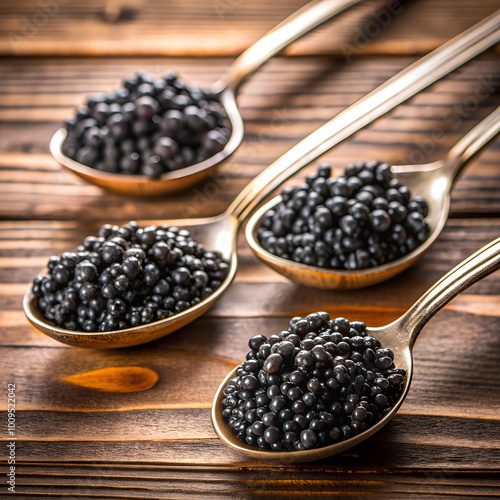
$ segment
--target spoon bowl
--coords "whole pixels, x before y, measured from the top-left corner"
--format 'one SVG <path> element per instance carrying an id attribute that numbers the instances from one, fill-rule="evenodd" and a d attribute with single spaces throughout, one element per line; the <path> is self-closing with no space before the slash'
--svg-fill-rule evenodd
<path id="1" fill-rule="evenodd" d="M 250 247 L 260 260 L 278 272 L 293 281 L 311 287 L 325 289 L 355 289 L 370 286 L 387 280 L 402 272 L 411 266 L 426 252 L 439 236 L 445 225 L 448 217 L 452 185 L 462 168 L 485 146 L 500 132 L 500 108 L 497 109 L 472 130 L 453 147 L 444 160 L 422 165 L 391 166 L 392 175 L 409 188 L 413 196 L 419 196 L 426 200 L 430 211 L 426 219 L 430 227 L 430 233 L 426 241 L 405 256 L 380 266 L 356 270 L 337 270 L 317 267 L 294 262 L 274 255 L 263 248 L 258 241 L 257 232 L 263 216 L 270 210 L 275 208 L 283 199 L 279 196 L 274 198 L 254 213 L 250 219 L 246 229 L 246 237 Z"/>
<path id="2" fill-rule="evenodd" d="M 211 295 L 194 306 L 169 318 L 138 326 L 110 332 L 84 332 L 68 330 L 50 325 L 40 312 L 37 306 L 37 300 L 30 288 L 26 291 L 23 301 L 24 311 L 30 323 L 42 332 L 56 340 L 68 345 L 92 348 L 114 348 L 134 346 L 157 339 L 173 332 L 188 324 L 206 312 L 225 292 L 233 280 L 237 270 L 236 236 L 238 223 L 235 217 L 218 216 L 212 218 L 169 221 L 170 226 L 181 225 L 190 231 L 193 238 L 208 248 L 215 248 L 229 264 L 229 271 L 224 281 Z"/>
<path id="3" fill-rule="evenodd" d="M 288 464 L 319 460 L 342 452 L 364 441 L 388 423 L 396 414 L 409 391 L 413 370 L 412 349 L 418 335 L 425 324 L 441 309 L 456 296 L 476 282 L 500 268 L 500 237 L 478 251 L 451 270 L 433 286 L 402 316 L 390 324 L 382 327 L 366 329 L 366 334 L 378 338 L 383 348 L 390 348 L 394 354 L 394 365 L 406 371 L 405 384 L 401 395 L 389 412 L 374 425 L 363 432 L 349 439 L 323 447 L 309 450 L 280 452 L 263 450 L 257 447 L 248 445 L 239 440 L 222 416 L 222 401 L 225 396 L 223 392 L 229 380 L 235 376 L 237 368 L 231 371 L 218 388 L 213 401 L 211 415 L 214 429 L 223 442 L 235 449 L 257 459 L 266 460 Z"/>
<path id="4" fill-rule="evenodd" d="M 51 138 L 49 146 L 51 154 L 58 163 L 84 180 L 107 190 L 123 194 L 137 196 L 157 196 L 187 189 L 204 180 L 227 158 L 234 152 L 241 143 L 244 135 L 243 121 L 236 102 L 235 94 L 228 88 L 220 94 L 220 101 L 225 109 L 231 124 L 231 136 L 225 146 L 221 151 L 201 162 L 184 168 L 163 174 L 160 179 L 151 179 L 143 175 L 131 175 L 103 172 L 80 163 L 64 154 L 62 148 L 67 135 L 66 129 L 62 128 L 58 129 Z"/>
<path id="5" fill-rule="evenodd" d="M 258 206 L 283 182 L 323 153 L 420 91 L 482 52 L 500 39 L 500 11 L 448 42 L 402 71 L 318 129 L 296 145 L 267 168 L 246 186 L 222 215 L 201 219 L 166 221 L 171 225 L 176 225 L 190 229 L 193 238 L 210 250 L 220 252 L 230 264 L 228 276 L 216 291 L 197 305 L 171 317 L 149 324 L 117 331 L 94 333 L 71 331 L 52 326 L 42 316 L 36 305 L 36 300 L 29 289 L 26 293 L 23 303 L 25 313 L 29 321 L 39 330 L 57 340 L 70 345 L 94 348 L 110 348 L 131 346 L 154 340 L 177 330 L 199 317 L 223 295 L 234 277 L 237 267 L 236 242 L 239 229 Z"/>
<path id="6" fill-rule="evenodd" d="M 204 180 L 225 160 L 234 152 L 241 143 L 244 135 L 243 119 L 237 105 L 236 98 L 240 85 L 272 57 L 296 40 L 333 17 L 363 0 L 312 0 L 274 28 L 237 58 L 223 77 L 206 92 L 208 96 L 219 101 L 223 106 L 231 124 L 231 135 L 223 150 L 201 162 L 164 174 L 158 179 L 151 179 L 143 175 L 122 174 L 103 172 L 80 163 L 63 153 L 63 145 L 67 135 L 66 129 L 62 128 L 56 131 L 52 137 L 49 145 L 51 154 L 57 162 L 84 180 L 107 190 L 133 196 L 156 196 L 185 190 Z"/>

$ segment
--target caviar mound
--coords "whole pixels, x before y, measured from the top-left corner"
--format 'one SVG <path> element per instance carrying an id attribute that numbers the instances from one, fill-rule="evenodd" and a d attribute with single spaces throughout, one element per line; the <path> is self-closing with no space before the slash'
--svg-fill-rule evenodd
<path id="1" fill-rule="evenodd" d="M 412 198 L 409 188 L 393 177 L 388 164 L 374 161 L 367 163 L 361 162 L 347 166 L 344 175 L 332 179 L 330 165 L 321 164 L 316 173 L 307 177 L 307 182 L 295 188 L 286 187 L 281 191 L 282 202 L 263 216 L 257 232 L 258 243 L 267 251 L 279 257 L 306 265 L 343 270 L 355 270 L 379 266 L 398 259 L 410 253 L 427 239 L 430 233 L 430 226 L 425 219 L 428 214 L 428 204 L 420 197 Z"/>
<path id="2" fill-rule="evenodd" d="M 231 127 L 230 121 L 221 103 L 213 97 L 209 97 L 199 88 L 189 87 L 172 73 L 156 78 L 147 72 L 141 71 L 125 78 L 120 88 L 107 94 L 89 97 L 86 104 L 77 108 L 75 116 L 64 123 L 67 133 L 62 149 L 66 156 L 87 166 L 103 172 L 131 175 L 143 175 L 156 180 L 165 173 L 181 169 L 201 162 L 221 151 L 229 140 Z"/>
<path id="3" fill-rule="evenodd" d="M 288 330 L 267 338 L 262 335 L 253 336 L 249 342 L 250 349 L 244 362 L 236 369 L 236 376 L 229 381 L 223 391 L 222 415 L 237 438 L 251 446 L 270 451 L 297 451 L 313 449 L 340 442 L 367 430 L 387 414 L 398 400 L 404 390 L 406 371 L 394 366 L 394 355 L 390 349 L 382 347 L 377 339 L 367 334 L 365 323 L 357 321 L 351 322 L 344 318 L 331 319 L 326 312 L 316 312 L 304 318 L 296 317 L 291 320 Z"/>
<path id="4" fill-rule="evenodd" d="M 75 251 L 49 258 L 48 273 L 35 278 L 32 285 L 32 292 L 36 298 L 38 309 L 51 325 L 74 331 L 103 332 L 128 328 L 167 318 L 194 306 L 212 294 L 222 283 L 229 273 L 229 265 L 218 253 L 207 251 L 202 245 L 191 239 L 189 231 L 168 225 L 141 227 L 134 221 L 120 227 L 107 224 L 101 227 L 97 236 L 88 236 Z"/>

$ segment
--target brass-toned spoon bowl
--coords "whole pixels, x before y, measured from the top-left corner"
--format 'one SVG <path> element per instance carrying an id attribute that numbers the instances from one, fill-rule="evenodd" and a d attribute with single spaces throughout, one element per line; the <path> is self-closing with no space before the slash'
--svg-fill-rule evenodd
<path id="1" fill-rule="evenodd" d="M 238 220 L 232 215 L 200 219 L 178 220 L 169 221 L 170 225 L 177 226 L 181 225 L 190 231 L 194 240 L 202 242 L 208 248 L 215 248 L 229 264 L 228 274 L 220 287 L 204 300 L 184 311 L 166 319 L 117 331 L 91 333 L 68 330 L 50 325 L 38 309 L 36 297 L 32 293 L 31 288 L 26 291 L 23 301 L 24 311 L 30 323 L 40 331 L 58 341 L 72 346 L 104 349 L 134 346 L 154 340 L 174 332 L 198 318 L 211 307 L 225 292 L 233 280 L 237 270 L 236 236 L 238 229 Z"/>
<path id="2" fill-rule="evenodd" d="M 485 146 L 500 132 L 500 109 L 499 107 L 453 147 L 444 160 L 427 164 L 391 167 L 394 177 L 410 188 L 412 195 L 424 198 L 429 206 L 429 213 L 426 219 L 431 229 L 428 239 L 406 256 L 380 266 L 357 270 L 340 270 L 321 268 L 302 264 L 276 256 L 264 249 L 257 240 L 257 233 L 262 216 L 282 202 L 282 198 L 279 196 L 271 200 L 252 215 L 246 229 L 246 238 L 251 248 L 260 260 L 291 280 L 304 285 L 324 289 L 353 289 L 365 287 L 385 281 L 407 269 L 421 257 L 437 239 L 445 225 L 448 217 L 452 185 L 461 169 Z"/>
<path id="3" fill-rule="evenodd" d="M 279 24 L 239 56 L 230 67 L 227 73 L 207 91 L 208 95 L 220 101 L 231 123 L 231 136 L 225 146 L 221 151 L 201 162 L 181 169 L 163 174 L 159 179 L 151 179 L 143 175 L 128 175 L 103 172 L 82 164 L 66 156 L 62 149 L 67 133 L 66 129 L 62 128 L 56 131 L 50 140 L 50 150 L 52 155 L 60 164 L 88 182 L 95 184 L 107 190 L 129 195 L 146 196 L 156 196 L 186 189 L 198 183 L 207 177 L 226 159 L 235 151 L 242 141 L 244 134 L 243 120 L 237 105 L 236 98 L 240 85 L 271 58 L 293 42 L 336 15 L 363 0 L 313 0 Z"/>
<path id="4" fill-rule="evenodd" d="M 231 124 L 231 135 L 223 150 L 201 162 L 184 168 L 163 174 L 159 179 L 151 179 L 143 175 L 121 174 L 101 171 L 78 162 L 64 154 L 62 148 L 67 135 L 67 130 L 63 128 L 58 129 L 53 135 L 50 141 L 49 148 L 54 159 L 62 166 L 86 181 L 109 191 L 127 195 L 152 197 L 181 191 L 187 189 L 204 180 L 227 158 L 235 151 L 242 141 L 244 133 L 243 121 L 237 106 L 235 94 L 228 89 L 220 94 L 220 102 L 224 107 Z"/>
<path id="5" fill-rule="evenodd" d="M 31 323 L 42 332 L 65 344 L 93 348 L 111 348 L 137 345 L 169 334 L 196 319 L 219 299 L 231 284 L 237 269 L 237 236 L 239 229 L 252 213 L 280 184 L 323 153 L 418 92 L 482 52 L 500 39 L 500 12 L 491 16 L 411 65 L 318 129 L 288 151 L 249 183 L 235 199 L 224 213 L 218 216 L 200 219 L 169 221 L 165 222 L 190 229 L 193 238 L 208 249 L 219 252 L 230 264 L 228 276 L 216 291 L 197 305 L 169 318 L 132 328 L 102 333 L 91 333 L 71 331 L 55 327 L 48 323 L 37 308 L 36 299 L 28 288 L 23 303 L 25 313 Z"/>
<path id="6" fill-rule="evenodd" d="M 456 296 L 479 280 L 500 268 L 500 237 L 482 248 L 454 268 L 433 286 L 402 316 L 390 324 L 382 327 L 366 329 L 366 333 L 378 339 L 384 348 L 390 348 L 394 353 L 394 363 L 396 367 L 404 369 L 407 374 L 402 394 L 389 412 L 377 423 L 363 432 L 351 438 L 338 443 L 315 449 L 300 451 L 285 451 L 279 452 L 262 450 L 257 447 L 248 445 L 238 439 L 222 416 L 222 401 L 225 396 L 223 392 L 229 380 L 235 376 L 236 368 L 226 377 L 217 390 L 211 410 L 212 423 L 217 434 L 227 445 L 254 458 L 289 464 L 319 460 L 342 452 L 362 442 L 387 424 L 396 414 L 409 391 L 413 370 L 412 349 L 416 339 L 422 328 L 429 320 L 435 314 Z"/>

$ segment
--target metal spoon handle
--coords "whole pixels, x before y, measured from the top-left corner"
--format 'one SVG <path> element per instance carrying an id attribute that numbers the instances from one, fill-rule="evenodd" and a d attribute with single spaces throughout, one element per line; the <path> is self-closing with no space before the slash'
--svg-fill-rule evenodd
<path id="1" fill-rule="evenodd" d="M 423 326 L 440 310 L 456 296 L 478 281 L 496 270 L 500 269 L 500 237 L 485 246 L 459 264 L 444 276 L 426 292 L 422 296 L 405 314 L 396 321 L 398 331 L 406 331 L 410 334 L 409 345 L 411 349 Z"/>
<path id="2" fill-rule="evenodd" d="M 244 221 L 257 206 L 282 183 L 306 165 L 325 152 L 414 95 L 493 45 L 500 40 L 500 10 L 485 19 L 409 66 L 349 107 L 304 139 L 283 155 L 248 184 L 228 208 L 228 212 L 237 217 L 240 222 Z"/>
<path id="3" fill-rule="evenodd" d="M 212 92 L 218 93 L 227 88 L 236 93 L 243 82 L 254 73 L 271 58 L 293 42 L 339 13 L 358 3 L 363 0 L 313 0 L 284 20 L 241 54 L 233 63 L 226 74 L 213 85 Z"/>
<path id="4" fill-rule="evenodd" d="M 450 173 L 450 178 L 455 179 L 463 167 L 485 146 L 500 133 L 500 106 L 494 112 L 489 115 L 461 139 L 448 153 L 444 162 Z"/>

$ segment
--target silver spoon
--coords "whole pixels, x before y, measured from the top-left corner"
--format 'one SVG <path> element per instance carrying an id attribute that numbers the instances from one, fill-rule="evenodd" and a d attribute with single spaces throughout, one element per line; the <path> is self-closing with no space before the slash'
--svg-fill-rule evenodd
<path id="1" fill-rule="evenodd" d="M 367 328 L 366 333 L 378 339 L 384 348 L 390 348 L 394 353 L 394 366 L 404 369 L 407 373 L 403 392 L 391 410 L 373 426 L 352 438 L 327 446 L 310 450 L 286 452 L 265 451 L 248 445 L 237 438 L 222 416 L 222 400 L 225 396 L 223 391 L 229 380 L 236 376 L 236 368 L 224 379 L 217 391 L 213 402 L 211 414 L 213 425 L 218 436 L 229 446 L 255 458 L 275 461 L 289 464 L 317 460 L 342 452 L 366 439 L 383 427 L 394 417 L 408 393 L 413 372 L 412 349 L 419 333 L 427 322 L 452 299 L 478 281 L 500 268 L 500 237 L 482 248 L 451 270 L 433 286 L 402 316 L 388 325 L 376 328 Z"/>
<path id="2" fill-rule="evenodd" d="M 350 271 L 321 268 L 291 261 L 277 256 L 264 249 L 257 240 L 257 232 L 262 217 L 282 201 L 281 195 L 272 199 L 252 215 L 246 228 L 246 235 L 249 245 L 259 259 L 281 274 L 295 282 L 316 288 L 333 289 L 352 289 L 365 287 L 387 280 L 400 273 L 415 263 L 430 247 L 440 235 L 448 219 L 452 186 L 458 175 L 465 165 L 500 132 L 500 106 L 466 135 L 450 150 L 444 159 L 432 163 L 417 165 L 391 166 L 391 170 L 396 178 L 409 188 L 414 196 L 419 196 L 426 200 L 429 207 L 429 214 L 426 219 L 431 231 L 427 240 L 410 253 L 401 258 L 380 266 Z"/>
<path id="3" fill-rule="evenodd" d="M 237 270 L 237 231 L 255 208 L 285 180 L 320 155 L 399 104 L 485 50 L 500 39 L 500 15 L 499 11 L 408 67 L 314 132 L 287 152 L 247 185 L 223 214 L 209 218 L 168 221 L 169 225 L 188 227 L 194 239 L 209 249 L 219 251 L 230 265 L 227 277 L 215 292 L 195 306 L 164 320 L 116 331 L 97 333 L 76 332 L 55 327 L 48 323 L 38 309 L 30 287 L 24 296 L 23 307 L 28 320 L 43 333 L 61 342 L 75 346 L 95 348 L 110 348 L 131 346 L 154 340 L 175 331 L 193 321 L 210 308 L 223 294 L 232 282 Z"/>
<path id="4" fill-rule="evenodd" d="M 153 180 L 141 175 L 126 175 L 103 172 L 82 164 L 66 156 L 61 149 L 67 134 L 66 129 L 62 128 L 55 132 L 50 142 L 50 150 L 54 158 L 62 165 L 87 181 L 109 190 L 130 195 L 153 196 L 171 192 L 176 192 L 188 188 L 204 179 L 223 161 L 235 151 L 242 141 L 244 133 L 243 121 L 235 99 L 243 82 L 252 75 L 271 58 L 293 42 L 336 15 L 363 0 L 313 0 L 279 24 L 258 41 L 242 53 L 233 63 L 226 74 L 206 92 L 221 102 L 230 120 L 232 128 L 231 135 L 223 150 L 211 157 L 197 164 L 164 174 L 160 179 Z"/>

